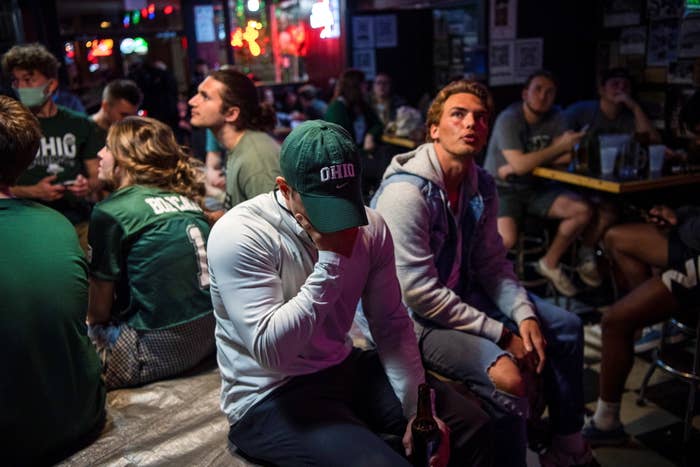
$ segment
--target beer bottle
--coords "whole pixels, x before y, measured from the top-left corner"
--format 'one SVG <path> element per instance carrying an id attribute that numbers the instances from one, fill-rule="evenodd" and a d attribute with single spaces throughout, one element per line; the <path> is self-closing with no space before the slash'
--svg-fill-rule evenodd
<path id="1" fill-rule="evenodd" d="M 440 440 L 441 434 L 433 415 L 433 409 L 431 397 L 431 390 L 428 384 L 421 384 L 418 389 L 418 399 L 417 414 L 411 425 L 411 429 L 413 441 L 413 448 L 412 459 L 414 467 L 425 467 L 429 465 L 429 459 L 437 450 Z"/>

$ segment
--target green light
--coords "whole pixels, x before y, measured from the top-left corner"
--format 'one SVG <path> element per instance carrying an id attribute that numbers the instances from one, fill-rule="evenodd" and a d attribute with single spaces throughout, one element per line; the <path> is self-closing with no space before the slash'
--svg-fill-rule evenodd
<path id="1" fill-rule="evenodd" d="M 136 37 L 135 39 L 134 37 L 134 52 L 138 54 L 143 55 L 147 53 L 149 48 L 149 44 L 148 43 L 144 38 L 140 37 Z"/>
<path id="2" fill-rule="evenodd" d="M 141 14 L 139 10 L 135 10 L 132 14 L 132 24 L 136 25 L 140 23 L 141 18 Z"/>

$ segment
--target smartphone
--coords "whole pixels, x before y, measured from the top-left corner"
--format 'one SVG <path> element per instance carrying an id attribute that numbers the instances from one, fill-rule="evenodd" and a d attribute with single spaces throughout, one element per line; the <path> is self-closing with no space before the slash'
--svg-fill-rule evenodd
<path id="1" fill-rule="evenodd" d="M 76 180 L 68 180 L 61 182 L 61 184 L 67 187 L 76 184 Z"/>

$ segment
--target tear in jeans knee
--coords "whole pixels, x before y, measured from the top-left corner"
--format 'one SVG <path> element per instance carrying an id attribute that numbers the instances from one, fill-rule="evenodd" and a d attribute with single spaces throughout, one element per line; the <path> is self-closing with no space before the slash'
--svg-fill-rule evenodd
<path id="1" fill-rule="evenodd" d="M 491 392 L 491 399 L 499 405 L 504 408 L 507 413 L 513 415 L 526 419 L 529 417 L 530 406 L 528 398 L 519 396 L 497 388 L 494 383 L 492 394 Z M 490 379 L 490 370 L 500 358 L 505 357 L 509 358 L 515 363 L 517 363 L 514 357 L 508 352 L 504 352 L 495 358 L 491 364 L 487 367 L 486 371 Z"/>

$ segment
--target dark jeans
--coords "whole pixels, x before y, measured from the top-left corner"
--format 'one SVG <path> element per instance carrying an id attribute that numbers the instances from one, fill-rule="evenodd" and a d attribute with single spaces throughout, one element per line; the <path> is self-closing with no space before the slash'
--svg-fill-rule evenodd
<path id="1" fill-rule="evenodd" d="M 230 428 L 229 439 L 244 454 L 264 462 L 282 466 L 312 465 L 329 466 L 409 466 L 407 460 L 383 441 L 379 434 L 402 438 L 407 424 L 399 401 L 392 390 L 376 352 L 355 349 L 345 361 L 336 366 L 313 374 L 295 377 L 250 409 L 243 418 Z M 472 401 L 466 399 L 441 382 L 431 381 L 431 385 L 436 389 L 436 409 L 439 415 L 451 429 L 451 465 L 491 465 L 492 441 L 491 425 L 488 416 Z"/>

